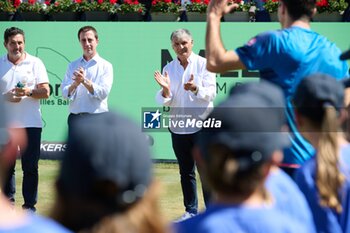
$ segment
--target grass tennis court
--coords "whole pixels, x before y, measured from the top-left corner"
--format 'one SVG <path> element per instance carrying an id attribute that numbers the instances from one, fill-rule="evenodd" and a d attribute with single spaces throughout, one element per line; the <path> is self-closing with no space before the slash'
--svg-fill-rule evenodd
<path id="1" fill-rule="evenodd" d="M 182 202 L 182 195 L 179 178 L 178 169 L 178 165 L 171 163 L 167 164 L 161 163 L 157 163 L 155 166 L 155 177 L 161 182 L 162 188 L 160 203 L 161 208 L 166 220 L 170 221 L 179 217 L 184 213 L 184 208 Z M 48 214 L 53 203 L 55 194 L 54 187 L 55 178 L 59 168 L 59 161 L 43 160 L 39 160 L 39 191 L 37 209 L 38 213 L 44 215 Z M 16 182 L 17 186 L 16 193 L 16 208 L 20 208 L 23 203 L 21 187 L 22 183 L 22 174 L 20 161 L 18 159 L 16 167 Z M 201 210 L 203 207 L 203 201 L 199 178 L 197 173 L 199 205 Z"/>

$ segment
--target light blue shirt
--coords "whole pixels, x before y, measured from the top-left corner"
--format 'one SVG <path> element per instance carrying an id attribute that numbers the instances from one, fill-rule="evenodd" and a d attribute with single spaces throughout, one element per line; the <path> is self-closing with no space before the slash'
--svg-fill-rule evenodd
<path id="1" fill-rule="evenodd" d="M 177 223 L 173 226 L 175 233 L 263 233 L 309 233 L 308 229 L 294 219 L 270 206 L 258 206 L 250 207 L 242 205 L 223 205 L 213 204 L 206 209 L 206 211 L 187 220 Z"/>
<path id="2" fill-rule="evenodd" d="M 56 222 L 50 219 L 34 214 L 32 214 L 28 213 L 25 217 L 25 219 L 21 222 L 20 222 L 13 226 L 10 225 L 5 227 L 0 227 L 0 233 L 71 233 L 71 231 L 65 228 Z"/>
<path id="3" fill-rule="evenodd" d="M 61 85 L 62 93 L 63 97 L 70 100 L 69 111 L 72 113 L 100 113 L 108 111 L 108 96 L 113 84 L 113 69 L 112 64 L 107 61 L 96 54 L 91 60 L 87 61 L 82 57 L 70 63 L 66 72 L 65 77 Z M 91 80 L 93 87 L 94 93 L 92 94 L 81 84 L 77 87 L 75 91 L 68 97 L 69 88 L 74 81 L 73 79 L 74 75 L 72 74 L 81 66 L 85 71 L 85 79 Z"/>
<path id="4" fill-rule="evenodd" d="M 267 189 L 272 195 L 273 200 L 275 207 L 292 218 L 298 221 L 299 223 L 307 228 L 309 233 L 313 233 L 316 232 L 311 211 L 309 207 L 305 197 L 291 177 L 286 174 L 285 172 L 280 169 L 272 170 L 266 180 L 265 185 Z"/>

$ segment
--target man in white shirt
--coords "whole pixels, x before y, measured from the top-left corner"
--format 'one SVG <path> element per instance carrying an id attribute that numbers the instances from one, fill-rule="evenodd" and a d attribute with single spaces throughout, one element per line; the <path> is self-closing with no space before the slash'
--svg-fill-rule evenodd
<path id="1" fill-rule="evenodd" d="M 66 72 L 65 77 L 61 85 L 63 97 L 70 100 L 69 110 L 70 114 L 68 118 L 68 127 L 70 122 L 76 118 L 82 117 L 87 114 L 96 114 L 106 112 L 108 111 L 108 96 L 112 87 L 113 81 L 113 69 L 112 64 L 99 56 L 97 52 L 97 48 L 99 41 L 97 32 L 95 28 L 91 26 L 84 26 L 78 30 L 78 38 L 83 51 L 83 56 L 70 63 Z"/>
<path id="2" fill-rule="evenodd" d="M 48 98 L 50 94 L 49 82 L 45 66 L 39 58 L 32 56 L 25 51 L 25 35 L 22 29 L 12 27 L 5 30 L 4 35 L 4 45 L 8 53 L 0 58 L 0 89 L 6 101 L 6 106 L 8 109 L 11 128 L 24 128 L 26 131 L 28 144 L 28 148 L 23 148 L 19 145 L 21 156 L 23 175 L 23 181 L 22 190 L 24 201 L 23 208 L 35 211 L 35 204 L 37 203 L 38 181 L 38 162 L 40 155 L 40 151 L 42 124 L 40 106 L 40 99 Z M 9 170 L 8 178 L 4 186 L 3 191 L 13 204 L 15 200 L 15 162 Z"/>
<path id="3" fill-rule="evenodd" d="M 215 74 L 207 71 L 206 66 L 206 59 L 197 55 L 192 52 L 193 44 L 192 34 L 186 29 L 178 29 L 171 34 L 171 40 L 172 46 L 177 56 L 177 58 L 165 66 L 162 74 L 157 70 L 153 76 L 162 89 L 156 94 L 156 99 L 159 104 L 170 107 L 170 115 L 177 118 L 188 117 L 204 120 L 209 113 L 213 106 L 213 101 L 216 96 L 216 81 Z M 186 213 L 179 219 L 182 220 L 191 217 L 197 214 L 198 208 L 197 194 L 196 189 L 195 162 L 192 156 L 192 149 L 194 145 L 194 139 L 200 128 L 194 127 L 189 127 L 181 128 L 170 125 L 170 130 L 172 138 L 172 145 L 179 164 L 181 183 Z M 208 193 L 203 188 L 203 193 L 206 204 L 209 198 Z"/>

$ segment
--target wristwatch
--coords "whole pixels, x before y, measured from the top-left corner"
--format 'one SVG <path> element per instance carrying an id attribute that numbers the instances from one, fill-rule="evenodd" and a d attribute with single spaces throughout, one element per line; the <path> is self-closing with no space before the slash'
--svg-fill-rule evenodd
<path id="1" fill-rule="evenodd" d="M 198 86 L 196 86 L 195 90 L 192 91 L 196 96 L 198 92 Z"/>

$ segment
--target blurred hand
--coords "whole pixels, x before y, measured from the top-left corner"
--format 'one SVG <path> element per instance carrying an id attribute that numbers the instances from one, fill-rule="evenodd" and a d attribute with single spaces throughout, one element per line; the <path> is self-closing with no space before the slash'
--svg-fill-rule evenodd
<path id="1" fill-rule="evenodd" d="M 21 101 L 22 99 L 22 97 L 17 96 L 15 92 L 15 89 L 13 89 L 3 95 L 5 100 L 10 102 L 17 103 Z"/>
<path id="2" fill-rule="evenodd" d="M 234 0 L 211 0 L 208 7 L 207 11 L 208 15 L 212 14 L 220 18 L 226 14 L 232 12 L 240 6 L 232 1 Z"/>

